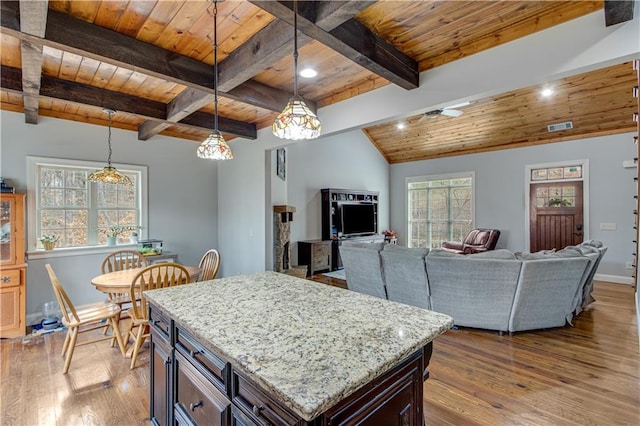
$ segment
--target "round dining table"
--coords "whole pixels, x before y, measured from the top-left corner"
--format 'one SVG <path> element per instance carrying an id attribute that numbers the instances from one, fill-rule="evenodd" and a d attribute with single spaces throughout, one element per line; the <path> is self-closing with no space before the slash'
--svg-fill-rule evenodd
<path id="1" fill-rule="evenodd" d="M 95 277 L 91 281 L 96 289 L 104 293 L 128 293 L 130 289 L 132 281 L 137 274 L 145 268 L 132 268 L 123 270 L 106 273 Z M 190 282 L 193 282 L 197 279 L 200 272 L 200 268 L 196 266 L 184 266 L 188 271 L 190 278 Z"/>

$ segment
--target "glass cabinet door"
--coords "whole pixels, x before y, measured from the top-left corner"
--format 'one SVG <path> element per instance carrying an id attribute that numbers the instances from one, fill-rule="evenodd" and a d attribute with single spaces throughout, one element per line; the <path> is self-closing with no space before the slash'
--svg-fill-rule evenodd
<path id="1" fill-rule="evenodd" d="M 15 263 L 15 251 L 13 230 L 15 229 L 15 224 L 13 223 L 15 219 L 15 202 L 10 199 L 3 199 L 0 203 L 0 264 L 4 264 Z"/>

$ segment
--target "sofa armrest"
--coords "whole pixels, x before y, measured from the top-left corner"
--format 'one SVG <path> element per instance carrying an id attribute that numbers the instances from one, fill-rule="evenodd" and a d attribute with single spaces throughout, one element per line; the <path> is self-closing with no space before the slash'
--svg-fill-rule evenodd
<path id="1" fill-rule="evenodd" d="M 450 241 L 444 241 L 442 244 L 442 248 L 463 251 L 464 247 L 463 243 Z"/>

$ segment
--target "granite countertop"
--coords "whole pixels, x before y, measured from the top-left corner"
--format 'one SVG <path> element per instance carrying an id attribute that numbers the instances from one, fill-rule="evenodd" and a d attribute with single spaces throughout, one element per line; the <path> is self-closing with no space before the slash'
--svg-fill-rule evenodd
<path id="1" fill-rule="evenodd" d="M 227 359 L 233 367 L 276 396 L 281 402 L 308 422 L 443 333 L 454 324 L 450 316 L 270 271 L 226 278 L 145 292 L 147 298 L 190 332 L 207 348 Z"/>

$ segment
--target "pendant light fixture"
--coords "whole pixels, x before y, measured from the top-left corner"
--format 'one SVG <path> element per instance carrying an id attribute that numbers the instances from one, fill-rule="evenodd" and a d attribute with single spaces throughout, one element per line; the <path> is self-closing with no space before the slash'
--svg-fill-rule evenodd
<path id="1" fill-rule="evenodd" d="M 294 0 L 294 51 L 293 55 L 294 63 L 294 94 L 290 99 L 283 112 L 278 115 L 274 121 L 272 127 L 273 134 L 279 138 L 296 140 L 317 138 L 321 132 L 321 124 L 317 116 L 308 107 L 302 97 L 298 95 L 298 62 L 297 39 L 297 2 Z"/>
<path id="2" fill-rule="evenodd" d="M 200 145 L 197 150 L 197 155 L 199 158 L 220 160 L 226 160 L 233 159 L 233 155 L 231 150 L 218 129 L 218 72 L 217 53 L 218 49 L 217 36 L 217 3 L 224 0 L 212 0 L 214 4 L 214 128 L 210 135 Z"/>
<path id="3" fill-rule="evenodd" d="M 129 186 L 133 185 L 129 177 L 118 171 L 111 163 L 112 150 L 111 143 L 111 119 L 115 111 L 110 109 L 104 109 L 102 110 L 108 114 L 108 164 L 101 170 L 95 171 L 88 176 L 88 180 L 91 182 L 113 184 L 120 184 Z"/>

